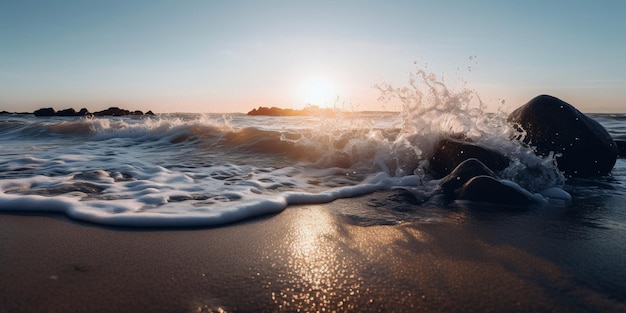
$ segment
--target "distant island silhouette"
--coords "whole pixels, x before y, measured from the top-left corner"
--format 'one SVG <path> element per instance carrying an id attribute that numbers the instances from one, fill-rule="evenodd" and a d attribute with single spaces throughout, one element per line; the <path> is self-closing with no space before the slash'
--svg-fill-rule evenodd
<path id="1" fill-rule="evenodd" d="M 53 108 L 49 108 L 42 108 L 35 111 L 31 113 L 29 112 L 17 112 L 13 113 L 5 111 L 0 112 L 0 114 L 32 114 L 36 116 L 44 117 L 55 116 L 85 116 L 89 117 L 98 116 L 125 116 L 129 115 L 138 116 L 150 116 L 155 115 L 151 110 L 145 113 L 139 110 L 132 111 L 115 107 L 111 107 L 105 110 L 94 112 L 89 112 L 86 108 L 82 108 L 80 111 L 76 111 L 72 108 L 57 111 Z"/>
<path id="2" fill-rule="evenodd" d="M 247 115 L 256 116 L 335 116 L 336 112 L 332 109 L 328 108 L 321 108 L 315 105 L 311 105 L 299 110 L 293 109 L 286 109 L 275 107 L 265 107 L 261 106 L 248 112 Z"/>

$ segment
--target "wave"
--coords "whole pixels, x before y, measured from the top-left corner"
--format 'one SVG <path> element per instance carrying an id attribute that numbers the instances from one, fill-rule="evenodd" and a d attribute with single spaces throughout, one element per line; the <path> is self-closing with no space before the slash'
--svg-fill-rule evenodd
<path id="1" fill-rule="evenodd" d="M 217 225 L 282 210 L 289 205 L 307 203 L 322 203 L 341 198 L 363 195 L 377 191 L 400 188 L 424 199 L 437 184 L 428 173 L 429 159 L 437 141 L 445 137 L 461 136 L 503 154 L 512 160 L 511 165 L 500 173 L 501 177 L 535 193 L 563 186 L 565 179 L 555 166 L 553 156 L 538 157 L 528 148 L 509 138 L 520 135 L 507 125 L 505 112 L 486 113 L 484 104 L 476 92 L 464 86 L 457 91 L 451 89 L 437 76 L 419 70 L 410 77 L 408 86 L 396 88 L 388 85 L 379 85 L 382 101 L 394 99 L 402 104 L 402 113 L 387 113 L 340 114 L 334 117 L 251 117 L 243 115 L 183 114 L 158 115 L 154 117 L 119 117 L 84 119 L 54 117 L 45 119 L 26 117 L 0 120 L 0 140 L 10 143 L 0 157 L 0 209 L 62 212 L 73 218 L 111 225 L 138 226 L 188 226 Z"/>

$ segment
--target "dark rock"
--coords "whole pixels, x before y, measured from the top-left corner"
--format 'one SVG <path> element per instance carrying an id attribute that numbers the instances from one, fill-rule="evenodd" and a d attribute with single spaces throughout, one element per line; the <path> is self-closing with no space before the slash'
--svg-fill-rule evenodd
<path id="1" fill-rule="evenodd" d="M 72 108 L 67 109 L 56 112 L 56 116 L 77 116 L 77 112 Z"/>
<path id="2" fill-rule="evenodd" d="M 463 185 L 471 179 L 477 176 L 487 176 L 497 178 L 494 172 L 492 171 L 481 162 L 475 158 L 471 158 L 464 161 L 460 164 L 448 175 L 439 182 L 438 187 L 443 193 L 449 197 L 456 198 L 459 191 Z"/>
<path id="3" fill-rule="evenodd" d="M 289 109 L 285 109 L 274 107 L 269 108 L 267 107 L 259 107 L 258 109 L 254 109 L 247 113 L 247 115 L 258 116 L 256 115 L 265 116 L 288 116 L 307 115 L 303 112 L 299 112 L 298 110 Z"/>
<path id="4" fill-rule="evenodd" d="M 42 108 L 37 110 L 32 113 L 36 116 L 54 116 L 56 112 L 55 111 L 53 108 Z"/>
<path id="5" fill-rule="evenodd" d="M 476 176 L 465 183 L 462 187 L 458 194 L 458 199 L 479 202 L 484 202 L 496 204 L 500 204 L 514 206 L 527 206 L 533 204 L 534 200 L 528 195 L 522 191 L 514 187 L 508 185 L 490 176 Z"/>
<path id="6" fill-rule="evenodd" d="M 617 146 L 604 127 L 594 120 L 585 115 L 569 104 L 557 98 L 545 94 L 534 98 L 524 105 L 512 112 L 507 121 L 515 127 L 520 128 L 527 133 L 521 139 L 525 143 L 535 147 L 537 153 L 544 156 L 552 152 L 560 155 L 556 157 L 558 168 L 567 175 L 580 177 L 599 176 L 608 174 L 615 164 L 618 152 Z"/>
<path id="7" fill-rule="evenodd" d="M 435 145 L 435 150 L 429 161 L 429 171 L 434 178 L 441 178 L 447 175 L 460 164 L 464 161 L 473 158 L 477 159 L 490 169 L 500 171 L 508 167 L 510 160 L 505 156 L 498 152 L 482 147 L 470 142 L 449 138 L 444 138 Z"/>
<path id="8" fill-rule="evenodd" d="M 329 108 L 321 108 L 317 106 L 313 105 L 300 110 L 288 109 L 284 109 L 276 107 L 259 107 L 258 109 L 254 109 L 248 112 L 247 115 L 256 116 L 313 116 L 334 116 L 335 112 Z"/>
<path id="9" fill-rule="evenodd" d="M 97 116 L 117 116 L 134 115 L 138 116 L 149 115 L 155 115 L 151 110 L 144 114 L 141 110 L 130 111 L 125 109 L 121 109 L 117 107 L 111 107 L 105 110 L 91 113 L 85 108 L 81 108 L 79 112 L 77 112 L 72 108 L 66 109 L 59 111 L 55 111 L 54 108 L 42 108 L 37 110 L 32 113 L 26 112 L 17 113 L 13 113 L 5 111 L 0 112 L 0 114 L 33 114 L 36 116 L 86 116 L 90 117 Z"/>
<path id="10" fill-rule="evenodd" d="M 618 149 L 618 156 L 621 157 L 626 157 L 626 141 L 624 140 L 614 140 Z"/>
<path id="11" fill-rule="evenodd" d="M 129 110 L 121 109 L 117 107 L 111 107 L 107 109 L 102 111 L 92 113 L 96 116 L 124 116 L 132 114 Z"/>
<path id="12" fill-rule="evenodd" d="M 495 173 L 477 159 L 471 158 L 464 161 L 460 164 L 448 175 L 439 182 L 437 190 L 442 192 L 448 199 L 465 200 L 518 207 L 525 207 L 536 202 L 529 193 L 521 187 L 507 184 L 497 178 Z"/>
<path id="13" fill-rule="evenodd" d="M 118 107 L 111 107 L 107 109 L 93 113 L 94 116 L 125 116 L 129 115 L 134 116 L 155 115 L 154 114 L 151 110 L 144 114 L 142 111 L 138 110 L 132 111 L 124 109 L 122 109 Z"/>

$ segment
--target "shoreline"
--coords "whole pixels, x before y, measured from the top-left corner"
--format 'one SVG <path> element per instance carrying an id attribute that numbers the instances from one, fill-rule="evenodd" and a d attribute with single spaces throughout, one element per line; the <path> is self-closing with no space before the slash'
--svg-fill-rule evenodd
<path id="1" fill-rule="evenodd" d="M 390 226 L 358 226 L 347 223 L 344 217 L 332 213 L 333 209 L 360 204 L 362 198 L 339 200 L 330 204 L 293 206 L 280 213 L 220 227 L 201 229 L 135 229 L 108 227 L 73 221 L 64 216 L 48 214 L 0 214 L 0 278 L 2 289 L 0 312 L 139 312 L 225 312 L 363 311 L 429 312 L 470 311 L 494 312 L 511 311 L 523 312 L 620 311 L 626 308 L 624 302 L 609 298 L 586 283 L 565 267 L 525 248 L 494 236 L 491 232 L 460 222 L 411 222 Z"/>

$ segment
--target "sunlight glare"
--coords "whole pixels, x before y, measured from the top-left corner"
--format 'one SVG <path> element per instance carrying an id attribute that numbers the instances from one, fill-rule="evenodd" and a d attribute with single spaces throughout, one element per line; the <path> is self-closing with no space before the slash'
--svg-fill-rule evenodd
<path id="1" fill-rule="evenodd" d="M 321 107 L 332 107 L 338 95 L 337 94 L 334 84 L 329 79 L 316 78 L 303 83 L 301 89 L 300 96 L 304 104 L 315 105 Z"/>

